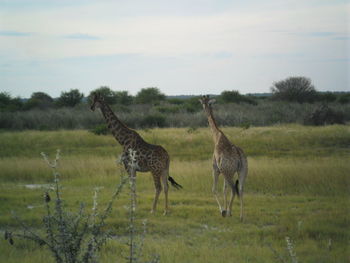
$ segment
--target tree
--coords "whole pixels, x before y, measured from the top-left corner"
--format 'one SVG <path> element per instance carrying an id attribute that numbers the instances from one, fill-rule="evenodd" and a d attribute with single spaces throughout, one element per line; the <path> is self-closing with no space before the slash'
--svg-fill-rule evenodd
<path id="1" fill-rule="evenodd" d="M 239 91 L 233 90 L 231 91 L 224 91 L 220 94 L 219 99 L 221 101 L 224 103 L 241 103 L 241 102 L 257 105 L 257 102 L 253 99 L 250 97 L 245 96 L 240 94 Z"/>
<path id="2" fill-rule="evenodd" d="M 146 88 L 140 89 L 142 90 L 138 92 L 135 98 L 136 103 L 143 104 L 154 104 L 159 102 L 163 100 L 165 100 L 165 95 L 162 93 L 161 93 L 159 89 L 155 87 L 148 87 L 150 88 Z"/>
<path id="3" fill-rule="evenodd" d="M 57 101 L 57 105 L 65 107 L 73 107 L 81 102 L 82 99 L 84 95 L 82 94 L 84 93 L 80 93 L 78 89 L 72 89 L 68 92 L 62 92 L 60 97 L 59 97 Z"/>
<path id="4" fill-rule="evenodd" d="M 220 100 L 225 103 L 239 103 L 241 100 L 241 96 L 239 92 L 235 90 L 231 90 L 233 91 L 223 91 L 220 95 Z"/>
<path id="5" fill-rule="evenodd" d="M 54 101 L 52 97 L 51 97 L 47 94 L 43 92 L 34 92 L 33 94 L 32 92 L 31 98 L 24 104 L 25 109 L 39 108 L 40 109 L 46 109 L 54 106 Z"/>
<path id="6" fill-rule="evenodd" d="M 16 98 L 12 98 L 10 94 L 6 92 L 0 92 L 0 111 L 14 111 L 22 109 L 23 104 L 22 100 L 18 97 Z"/>
<path id="7" fill-rule="evenodd" d="M 117 102 L 117 100 L 116 93 L 107 86 L 102 86 L 90 92 L 89 97 L 90 100 L 91 98 L 93 93 L 98 93 L 102 95 L 102 96 L 108 104 L 116 104 Z"/>
<path id="8" fill-rule="evenodd" d="M 273 83 L 271 90 L 273 94 L 271 99 L 296 102 L 302 103 L 307 102 L 314 102 L 317 98 L 317 93 L 309 78 L 303 77 L 288 77 L 290 78 Z"/>
<path id="9" fill-rule="evenodd" d="M 116 91 L 115 94 L 117 104 L 128 105 L 132 104 L 133 100 L 133 97 L 127 93 L 129 92 L 127 91 Z"/>

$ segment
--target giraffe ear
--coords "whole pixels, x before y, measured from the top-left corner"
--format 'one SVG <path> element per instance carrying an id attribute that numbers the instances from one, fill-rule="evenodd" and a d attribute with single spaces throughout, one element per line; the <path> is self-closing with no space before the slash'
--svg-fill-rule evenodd
<path id="1" fill-rule="evenodd" d="M 214 104 L 216 101 L 216 99 L 210 99 L 208 102 L 209 105 Z"/>

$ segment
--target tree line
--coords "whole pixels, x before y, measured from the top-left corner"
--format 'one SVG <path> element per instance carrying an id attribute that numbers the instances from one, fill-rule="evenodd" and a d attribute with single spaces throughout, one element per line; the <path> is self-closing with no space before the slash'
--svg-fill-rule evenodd
<path id="1" fill-rule="evenodd" d="M 87 103 L 93 92 L 98 92 L 102 94 L 108 104 L 127 106 L 133 104 L 149 104 L 156 105 L 161 113 L 172 113 L 182 109 L 188 112 L 195 112 L 201 109 L 197 96 L 190 96 L 187 98 L 169 98 L 156 87 L 143 88 L 134 96 L 130 95 L 127 91 L 115 91 L 106 86 L 102 86 L 89 93 L 86 97 L 77 89 L 72 89 L 69 91 L 63 91 L 59 97 L 54 99 L 49 95 L 43 92 L 34 92 L 29 99 L 23 99 L 19 97 L 13 98 L 8 92 L 0 92 L 0 111 L 4 112 L 23 111 L 34 109 L 45 110 L 50 108 L 75 107 L 81 104 Z M 224 90 L 220 95 L 216 95 L 217 102 L 222 104 L 229 103 L 245 103 L 253 105 L 257 105 L 260 100 L 266 99 L 276 101 L 282 101 L 302 103 L 324 102 L 322 103 L 336 102 L 346 104 L 350 102 L 350 93 L 318 92 L 315 88 L 310 79 L 306 77 L 291 77 L 273 83 L 270 89 L 272 93 L 268 96 L 257 96 L 253 94 L 242 95 L 236 90 Z M 166 103 L 168 106 L 162 105 Z"/>

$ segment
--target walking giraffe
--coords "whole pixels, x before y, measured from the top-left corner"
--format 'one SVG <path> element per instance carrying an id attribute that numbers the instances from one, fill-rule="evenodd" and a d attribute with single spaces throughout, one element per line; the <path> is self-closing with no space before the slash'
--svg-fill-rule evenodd
<path id="1" fill-rule="evenodd" d="M 213 164 L 213 185 L 212 190 L 218 204 L 221 213 L 223 217 L 232 215 L 232 205 L 236 192 L 240 199 L 240 220 L 243 221 L 243 189 L 245 180 L 247 176 L 248 168 L 247 158 L 246 158 L 242 149 L 232 144 L 224 134 L 218 127 L 214 118 L 211 104 L 215 103 L 215 99 L 210 99 L 209 96 L 203 96 L 199 99 L 207 116 L 209 125 L 212 131 L 214 143 Z M 218 179 L 221 172 L 224 177 L 224 207 L 221 206 L 218 196 L 217 189 Z M 228 206 L 227 202 L 227 193 L 230 188 L 231 190 L 231 198 Z M 238 173 L 238 180 L 234 181 L 234 177 L 235 173 Z"/>
<path id="2" fill-rule="evenodd" d="M 150 171 L 153 177 L 155 188 L 155 195 L 151 212 L 155 212 L 159 196 L 162 189 L 162 185 L 163 183 L 165 198 L 165 209 L 164 214 L 167 214 L 168 210 L 168 185 L 167 181 L 169 180 L 172 185 L 176 188 L 183 188 L 173 178 L 169 176 L 169 167 L 170 159 L 168 153 L 162 146 L 150 144 L 144 141 L 140 135 L 134 130 L 129 128 L 121 121 L 117 117 L 99 93 L 93 93 L 92 100 L 91 109 L 93 112 L 96 108 L 100 109 L 105 119 L 110 130 L 115 138 L 123 148 L 122 156 L 121 159 L 130 177 L 129 158 L 129 149 L 136 153 L 136 162 L 137 164 L 136 171 L 143 172 L 148 172 Z"/>

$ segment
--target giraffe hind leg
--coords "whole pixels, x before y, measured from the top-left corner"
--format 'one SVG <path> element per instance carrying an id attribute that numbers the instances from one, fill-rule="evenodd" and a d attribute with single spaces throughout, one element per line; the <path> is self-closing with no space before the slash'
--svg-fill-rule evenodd
<path id="1" fill-rule="evenodd" d="M 232 216 L 232 210 L 233 202 L 236 192 L 236 187 L 233 180 L 233 176 L 227 175 L 229 176 L 225 176 L 225 180 L 228 185 L 229 189 L 231 189 L 231 196 L 230 201 L 228 207 L 227 215 L 230 216 Z"/>
<path id="2" fill-rule="evenodd" d="M 220 203 L 218 195 L 217 187 L 218 183 L 218 179 L 220 174 L 219 170 L 214 167 L 213 172 L 213 182 L 212 191 L 219 207 L 220 212 L 224 218 L 226 215 L 226 210 L 223 210 L 223 209 Z"/>
<path id="3" fill-rule="evenodd" d="M 151 213 L 155 213 L 159 196 L 162 190 L 161 182 L 160 177 L 161 177 L 159 173 L 156 173 L 152 172 L 153 180 L 154 180 L 155 190 L 155 195 L 152 207 Z"/>
<path id="4" fill-rule="evenodd" d="M 165 200 L 165 204 L 164 215 L 167 215 L 168 211 L 168 187 L 169 189 L 168 180 L 168 172 L 163 172 L 162 175 L 162 181 L 164 190 Z"/>

